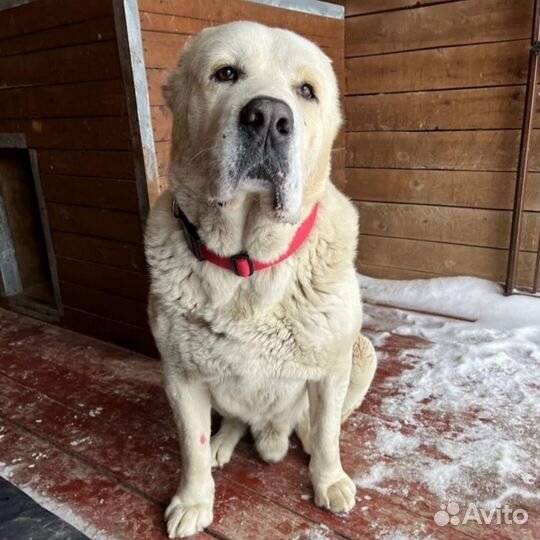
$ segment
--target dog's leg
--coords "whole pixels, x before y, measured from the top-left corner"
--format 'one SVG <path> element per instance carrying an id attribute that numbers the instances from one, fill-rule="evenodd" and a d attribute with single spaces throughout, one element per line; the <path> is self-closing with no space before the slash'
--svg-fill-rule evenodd
<path id="1" fill-rule="evenodd" d="M 353 347 L 352 364 L 352 368 L 349 385 L 344 404 L 342 415 L 342 423 L 346 420 L 354 410 L 360 406 L 373 380 L 377 367 L 377 359 L 375 350 L 371 342 L 366 336 L 359 334 Z"/>
<path id="2" fill-rule="evenodd" d="M 310 408 L 311 440 L 311 456 L 309 468 L 313 486 L 315 503 L 336 513 L 348 512 L 354 507 L 356 488 L 349 476 L 345 473 L 341 465 L 339 443 L 342 408 L 349 383 L 350 371 L 350 360 L 348 360 L 349 367 L 329 375 L 321 381 L 309 383 L 308 388 Z M 353 354 L 349 349 L 348 354 Z"/>
<path id="3" fill-rule="evenodd" d="M 209 525 L 213 520 L 214 483 L 211 472 L 210 430 L 211 416 L 211 400 L 209 390 L 203 385 L 182 381 L 174 372 L 165 377 L 167 394 L 171 404 L 179 432 L 182 457 L 182 478 L 177 493 L 172 499 L 165 513 L 169 538 L 185 537 L 196 533 Z"/>
<path id="4" fill-rule="evenodd" d="M 246 424 L 235 418 L 229 417 L 223 417 L 221 426 L 217 434 L 211 440 L 212 466 L 221 468 L 230 461 L 234 450 L 247 428 Z"/>

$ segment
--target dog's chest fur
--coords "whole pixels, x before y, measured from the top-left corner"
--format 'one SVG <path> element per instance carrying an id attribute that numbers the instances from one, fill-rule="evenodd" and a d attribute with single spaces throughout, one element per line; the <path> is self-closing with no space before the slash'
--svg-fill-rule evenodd
<path id="1" fill-rule="evenodd" d="M 164 203 L 162 208 L 156 208 L 147 230 L 146 249 L 152 280 L 149 311 L 153 333 L 168 371 L 206 382 L 209 386 L 217 408 L 244 419 L 250 415 L 261 416 L 290 406 L 303 395 L 306 380 L 320 379 L 331 367 L 341 340 L 346 346 L 357 334 L 361 321 L 361 310 L 351 253 L 344 252 L 337 237 L 333 246 L 325 235 L 324 224 L 315 230 L 297 255 L 274 267 L 245 279 L 206 263 L 202 272 L 197 267 L 198 263 L 186 246 L 182 233 Z"/>

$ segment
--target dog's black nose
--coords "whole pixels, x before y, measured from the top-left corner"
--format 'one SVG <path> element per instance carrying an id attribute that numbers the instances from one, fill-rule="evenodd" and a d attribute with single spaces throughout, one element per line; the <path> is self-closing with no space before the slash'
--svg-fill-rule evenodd
<path id="1" fill-rule="evenodd" d="M 239 117 L 240 126 L 249 132 L 253 135 L 266 138 L 267 135 L 277 142 L 286 140 L 292 133 L 294 125 L 292 111 L 288 105 L 284 102 L 274 98 L 261 96 L 253 99 L 242 108 Z"/>

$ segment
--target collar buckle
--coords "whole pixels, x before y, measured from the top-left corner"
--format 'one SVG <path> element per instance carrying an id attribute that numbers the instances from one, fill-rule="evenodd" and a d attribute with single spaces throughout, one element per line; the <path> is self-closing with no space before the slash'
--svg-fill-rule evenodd
<path id="1" fill-rule="evenodd" d="M 246 253 L 240 253 L 231 257 L 230 258 L 231 266 L 236 275 L 242 277 L 246 278 L 251 276 L 255 272 L 253 262 L 250 258 Z"/>

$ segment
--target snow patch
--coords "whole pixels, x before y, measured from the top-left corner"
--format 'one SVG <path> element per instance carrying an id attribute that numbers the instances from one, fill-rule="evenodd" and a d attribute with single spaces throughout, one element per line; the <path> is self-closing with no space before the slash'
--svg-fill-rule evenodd
<path id="1" fill-rule="evenodd" d="M 500 285 L 475 278 L 440 278 L 428 280 L 399 281 L 381 280 L 359 276 L 364 300 L 469 319 L 473 321 L 448 320 L 441 317 L 396 311 L 391 314 L 392 334 L 422 338 L 432 343 L 431 347 L 403 350 L 399 360 L 404 369 L 396 376 L 387 378 L 382 384 L 385 393 L 380 406 L 383 417 L 392 420 L 389 427 L 380 427 L 374 446 L 385 459 L 381 460 L 355 479 L 357 486 L 404 496 L 411 479 L 422 484 L 442 501 L 476 502 L 485 507 L 494 507 L 524 499 L 540 499 L 540 299 L 520 295 L 505 297 Z M 383 309 L 385 321 L 392 310 L 365 305 L 370 327 L 375 327 Z"/>

